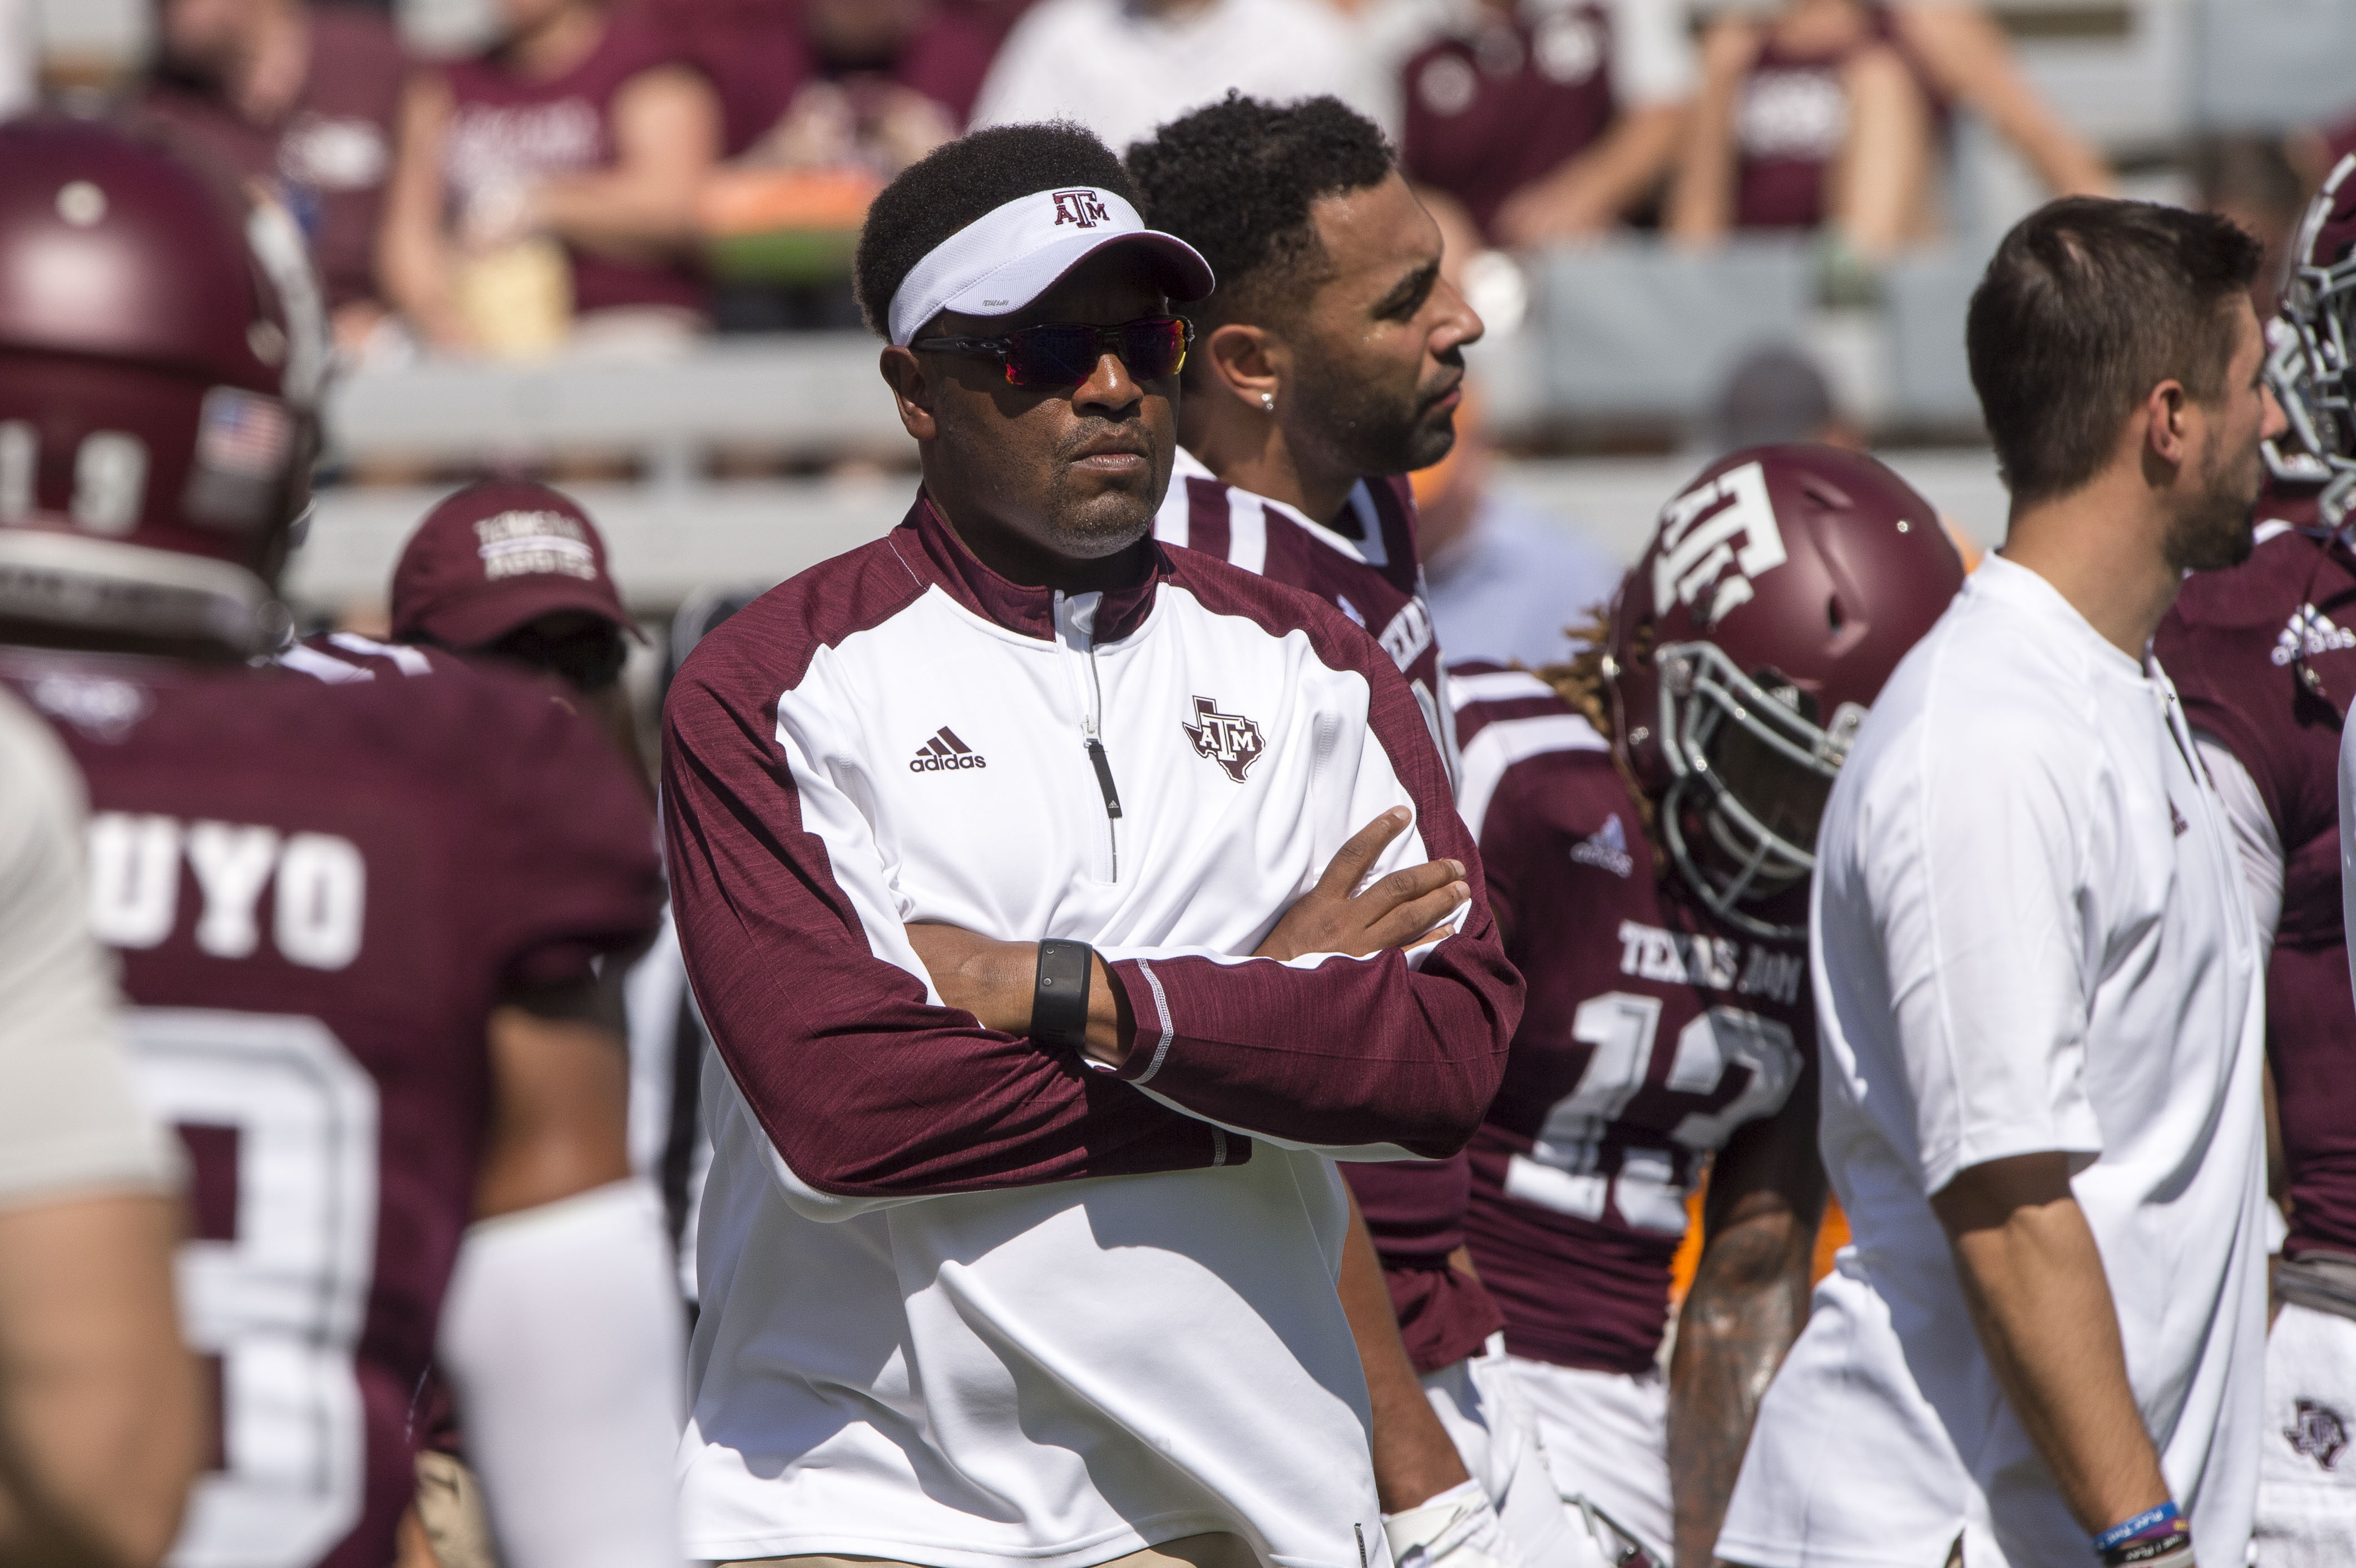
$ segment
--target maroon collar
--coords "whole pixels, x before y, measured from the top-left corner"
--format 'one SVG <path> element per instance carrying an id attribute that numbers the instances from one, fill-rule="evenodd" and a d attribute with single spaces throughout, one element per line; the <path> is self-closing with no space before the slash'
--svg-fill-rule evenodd
<path id="1" fill-rule="evenodd" d="M 980 562 L 953 529 L 921 487 L 908 514 L 894 530 L 894 539 L 913 541 L 915 549 L 898 549 L 910 569 L 930 581 L 968 610 L 1008 629 L 1045 640 L 1055 637 L 1054 590 L 1013 584 Z M 1142 581 L 1131 587 L 1104 592 L 1094 623 L 1094 637 L 1100 642 L 1119 641 L 1137 629 L 1151 610 L 1158 587 L 1172 572 L 1172 565 L 1159 542 L 1149 539 L 1151 555 Z"/>

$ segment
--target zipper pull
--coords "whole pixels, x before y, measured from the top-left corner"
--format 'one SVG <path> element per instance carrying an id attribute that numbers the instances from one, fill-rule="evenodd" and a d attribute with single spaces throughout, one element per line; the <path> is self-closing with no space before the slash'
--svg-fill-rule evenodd
<path id="1" fill-rule="evenodd" d="M 1085 743 L 1102 794 L 1108 819 L 1117 820 L 1122 816 L 1122 811 L 1106 751 L 1098 739 L 1092 735 L 1086 739 Z"/>

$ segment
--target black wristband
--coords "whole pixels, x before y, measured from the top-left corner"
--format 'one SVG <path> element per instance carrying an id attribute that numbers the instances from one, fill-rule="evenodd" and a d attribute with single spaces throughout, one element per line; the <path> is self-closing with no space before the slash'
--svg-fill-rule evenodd
<path id="1" fill-rule="evenodd" d="M 1030 1035 L 1041 1042 L 1078 1050 L 1085 1044 L 1089 1017 L 1089 992 L 1095 956 L 1093 949 L 1085 943 L 1051 939 L 1040 941 Z"/>
<path id="2" fill-rule="evenodd" d="M 2175 1568 L 2192 1562 L 2191 1539 L 2189 1531 L 2180 1523 L 2169 1533 L 2159 1537 L 2131 1540 L 2104 1551 L 2099 1555 L 2105 1568 Z"/>

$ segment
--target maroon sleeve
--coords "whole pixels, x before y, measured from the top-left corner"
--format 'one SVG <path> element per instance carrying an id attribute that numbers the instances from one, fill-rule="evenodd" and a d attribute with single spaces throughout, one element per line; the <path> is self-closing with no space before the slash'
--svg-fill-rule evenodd
<path id="1" fill-rule="evenodd" d="M 435 682 L 483 683 L 482 724 L 474 731 L 472 765 L 481 770 L 491 790 L 486 857 L 503 895 L 492 913 L 492 942 L 509 988 L 533 988 L 588 979 L 597 956 L 643 946 L 659 925 L 662 898 L 651 801 L 605 733 L 535 682 L 494 672 L 455 669 L 436 672 Z"/>
<path id="2" fill-rule="evenodd" d="M 794 1175 L 823 1193 L 872 1200 L 1012 1188 L 1072 1179 L 1206 1168 L 1248 1157 L 1248 1143 L 1164 1106 L 1066 1053 L 980 1028 L 970 1013 L 930 1005 L 917 978 L 872 952 L 857 911 L 835 879 L 824 840 L 802 826 L 799 792 L 774 735 L 776 695 L 798 681 L 818 642 L 887 617 L 906 585 L 861 570 L 857 554 L 759 601 L 707 638 L 679 676 L 666 706 L 663 816 L 676 917 L 693 989 L 719 1051 L 766 1135 Z"/>
<path id="3" fill-rule="evenodd" d="M 1391 659 L 1365 633 L 1320 599 L 1187 551 L 1176 575 L 1211 612 L 1249 617 L 1276 636 L 1302 630 L 1325 666 L 1359 672 L 1369 683 L 1368 744 L 1380 747 L 1408 795 L 1428 854 L 1463 863 L 1472 899 L 1462 930 L 1431 947 L 1419 967 L 1396 950 L 1301 967 L 1264 960 L 1225 962 L 1194 956 L 1123 960 L 1109 966 L 1136 1018 L 1136 1043 L 1119 1075 L 1216 1122 L 1326 1148 L 1392 1143 L 1423 1157 L 1446 1157 L 1465 1147 L 1497 1089 L 1522 1006 L 1522 978 L 1507 961 L 1488 908 L 1480 858 L 1455 808 L 1443 767 L 1415 698 Z"/>

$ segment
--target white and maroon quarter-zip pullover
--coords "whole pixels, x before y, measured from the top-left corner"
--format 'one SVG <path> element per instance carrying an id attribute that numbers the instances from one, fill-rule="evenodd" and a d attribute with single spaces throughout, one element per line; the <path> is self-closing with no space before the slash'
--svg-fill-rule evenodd
<path id="1" fill-rule="evenodd" d="M 1473 1131 L 1496 1086 L 1521 1002 L 1420 706 L 1394 664 L 1329 604 L 1189 550 L 1160 550 L 1137 589 L 1074 596 L 1012 586 L 977 563 L 924 497 L 892 535 L 804 573 L 728 621 L 691 658 L 669 699 L 664 797 L 674 897 L 691 976 L 729 1072 L 707 1080 L 715 1157 L 702 1220 L 693 1410 L 682 1453 L 682 1518 L 692 1556 L 854 1553 L 957 1568 L 1073 1568 L 1197 1532 L 1232 1531 L 1286 1568 L 1369 1568 L 1387 1561 L 1366 1451 L 1367 1397 L 1334 1287 L 1347 1210 L 1324 1153 L 1355 1159 L 1452 1155 Z M 1098 948 L 1137 1020 L 1136 1048 L 1118 1072 L 977 1024 L 938 1002 L 903 925 L 938 920 L 1005 940 L 1076 939 Z M 1413 955 L 1248 957 L 1354 831 L 1399 804 L 1417 815 L 1374 875 L 1445 855 L 1464 861 L 1474 893 L 1453 934 Z"/>

